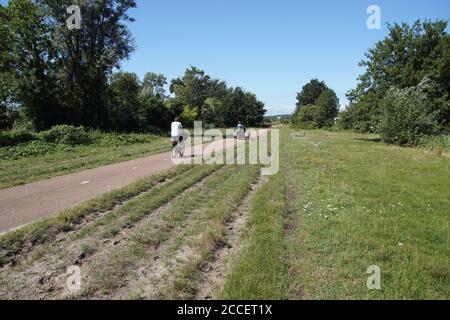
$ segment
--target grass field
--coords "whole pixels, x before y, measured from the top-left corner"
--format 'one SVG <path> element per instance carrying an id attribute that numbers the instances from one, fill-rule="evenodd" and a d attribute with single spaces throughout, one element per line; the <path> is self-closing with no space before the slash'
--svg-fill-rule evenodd
<path id="1" fill-rule="evenodd" d="M 421 299 L 450 299 L 450 281 L 449 248 L 450 228 L 450 159 L 431 152 L 388 146 L 378 142 L 377 137 L 345 132 L 303 131 L 281 128 L 281 168 L 279 174 L 271 177 L 259 177 L 259 166 L 184 166 L 145 179 L 66 211 L 57 216 L 0 237 L 0 298 L 81 299 Z M 80 266 L 82 278 L 82 291 L 74 295 L 65 288 L 67 266 Z M 367 290 L 367 267 L 378 265 L 382 272 L 382 290 Z"/>
<path id="2" fill-rule="evenodd" d="M 450 299 L 450 242 L 450 162 L 448 158 L 418 150 L 388 146 L 377 142 L 375 136 L 366 136 L 350 133 L 334 133 L 323 131 L 297 131 L 284 129 L 282 133 L 281 174 L 271 179 L 254 201 L 250 216 L 251 225 L 245 238 L 249 245 L 229 275 L 223 293 L 223 297 L 234 298 L 335 299 Z M 369 291 L 365 282 L 369 276 L 365 271 L 372 265 L 380 266 L 382 273 L 382 290 Z"/>

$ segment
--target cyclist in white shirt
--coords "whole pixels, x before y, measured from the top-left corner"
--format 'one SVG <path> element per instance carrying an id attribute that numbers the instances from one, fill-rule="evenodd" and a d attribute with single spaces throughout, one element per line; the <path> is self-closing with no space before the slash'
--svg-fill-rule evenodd
<path id="1" fill-rule="evenodd" d="M 246 130 L 244 125 L 240 122 L 239 122 L 237 126 L 237 131 L 236 135 L 237 139 L 241 140 L 245 139 L 245 132 Z"/>
<path id="2" fill-rule="evenodd" d="M 181 120 L 177 117 L 173 123 L 172 121 L 171 128 L 171 136 L 172 146 L 173 148 L 183 141 L 184 139 L 184 132 L 182 124 L 180 121 Z"/>

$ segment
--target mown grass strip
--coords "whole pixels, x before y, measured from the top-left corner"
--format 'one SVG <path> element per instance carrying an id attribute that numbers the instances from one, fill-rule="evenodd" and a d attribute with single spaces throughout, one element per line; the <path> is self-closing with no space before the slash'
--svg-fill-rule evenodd
<path id="1" fill-rule="evenodd" d="M 247 300 L 284 299 L 289 283 L 289 267 L 286 252 L 287 243 L 284 235 L 285 215 L 286 211 L 283 179 L 281 175 L 271 177 L 255 196 L 252 202 L 249 217 L 248 229 L 244 236 L 245 245 L 235 264 L 226 278 L 225 285 L 218 298 L 225 299 Z"/>
<path id="2" fill-rule="evenodd" d="M 72 224 L 77 224 L 86 216 L 95 212 L 112 210 L 118 204 L 136 196 L 148 190 L 166 180 L 176 177 L 185 172 L 192 170 L 193 166 L 180 166 L 166 172 L 148 177 L 140 180 L 132 184 L 105 194 L 88 201 L 70 209 L 65 210 L 54 216 L 36 222 L 19 229 L 0 236 L 0 267 L 14 259 L 15 256 L 27 250 L 31 247 L 51 241 L 58 233 L 70 230 Z"/>
<path id="3" fill-rule="evenodd" d="M 199 285 L 202 280 L 202 267 L 208 262 L 214 260 L 214 254 L 220 245 L 226 245 L 224 242 L 226 224 L 245 196 L 250 192 L 252 184 L 257 178 L 260 172 L 260 166 L 234 166 L 232 174 L 221 184 L 219 189 L 212 199 L 209 199 L 200 206 L 197 210 L 202 212 L 202 219 L 194 225 L 194 229 L 190 231 L 191 235 L 195 235 L 188 244 L 196 254 L 179 270 L 175 276 L 171 286 L 159 294 L 164 298 L 177 299 L 194 299 L 198 291 Z"/>

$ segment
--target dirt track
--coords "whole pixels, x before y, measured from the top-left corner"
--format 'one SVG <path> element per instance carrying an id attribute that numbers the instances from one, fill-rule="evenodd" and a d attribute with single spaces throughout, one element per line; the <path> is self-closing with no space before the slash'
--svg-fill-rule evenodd
<path id="1" fill-rule="evenodd" d="M 104 193 L 129 184 L 139 179 L 171 168 L 175 166 L 171 159 L 170 153 L 168 152 L 98 168 L 75 173 L 0 191 L 0 233 L 28 224 L 41 218 L 47 217 Z M 213 141 L 213 144 L 225 145 L 225 149 L 234 144 L 234 139 Z M 197 154 L 201 150 L 196 147 L 194 151 L 187 147 L 185 157 L 186 161 L 191 161 L 191 154 Z"/>

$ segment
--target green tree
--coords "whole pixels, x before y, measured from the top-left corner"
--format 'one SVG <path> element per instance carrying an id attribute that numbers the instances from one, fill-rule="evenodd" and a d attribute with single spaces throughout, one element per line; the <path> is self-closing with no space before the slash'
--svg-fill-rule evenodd
<path id="1" fill-rule="evenodd" d="M 139 98 L 141 109 L 140 114 L 142 115 L 141 126 L 143 130 L 152 130 L 155 128 L 167 128 L 169 125 L 173 117 L 168 107 L 166 106 L 165 101 L 167 97 L 165 89 L 165 85 L 167 84 L 167 79 L 163 74 L 147 73 L 144 78 L 139 94 Z"/>
<path id="2" fill-rule="evenodd" d="M 297 99 L 298 99 L 297 108 L 292 118 L 292 125 L 308 129 L 328 127 L 334 124 L 334 121 L 339 112 L 339 100 L 334 91 L 327 86 L 325 82 L 314 79 L 302 88 L 302 92 L 298 94 Z"/>
<path id="3" fill-rule="evenodd" d="M 317 100 L 324 91 L 328 89 L 328 88 L 324 82 L 317 79 L 313 79 L 302 88 L 301 92 L 297 93 L 296 114 L 303 106 L 316 104 Z"/>
<path id="4" fill-rule="evenodd" d="M 38 127 L 42 128 L 56 124 L 60 121 L 64 122 L 78 118 L 76 114 L 62 105 L 56 94 L 58 84 L 55 72 L 56 61 L 55 52 L 52 46 L 51 28 L 48 24 L 43 8 L 28 0 L 11 0 L 3 12 L 7 17 L 6 23 L 1 25 L 2 34 L 6 34 L 8 40 L 7 51 L 0 56 L 2 69 L 0 78 L 2 82 L 12 80 L 12 86 L 2 84 L 2 100 L 13 101 L 23 109 L 25 115 L 35 122 Z M 10 69 L 5 71 L 5 67 Z"/>
<path id="5" fill-rule="evenodd" d="M 167 84 L 167 77 L 162 74 L 157 74 L 152 72 L 148 72 L 144 77 L 142 85 L 141 96 L 148 97 L 154 97 L 163 100 L 167 98 L 165 87 Z"/>
<path id="6" fill-rule="evenodd" d="M 13 69 L 13 65 L 14 61 L 9 53 L 11 49 L 11 45 L 13 37 L 12 31 L 8 23 L 9 19 L 9 14 L 5 7 L 0 5 L 0 130 L 3 129 L 11 128 L 16 114 L 14 100 L 15 102 L 15 94 L 17 85 Z"/>
<path id="7" fill-rule="evenodd" d="M 333 125 L 335 119 L 338 115 L 339 111 L 339 100 L 336 95 L 334 91 L 330 89 L 327 89 L 320 95 L 315 104 L 321 109 L 321 116 L 318 120 L 318 127 L 322 128 L 323 127 L 328 127 Z"/>
<path id="8" fill-rule="evenodd" d="M 447 21 L 439 20 L 434 22 L 427 21 L 423 22 L 417 21 L 411 26 L 406 23 L 389 26 L 389 35 L 383 40 L 379 42 L 367 52 L 366 57 L 359 65 L 365 68 L 365 73 L 360 76 L 357 88 L 348 93 L 350 104 L 348 112 L 346 112 L 347 122 L 352 128 L 364 131 L 378 130 L 381 114 L 381 102 L 391 88 L 405 88 L 417 86 L 423 79 L 428 78 L 437 84 L 427 92 L 428 98 L 434 109 L 438 111 L 438 120 L 443 129 L 450 130 L 450 35 L 446 32 Z"/>
<path id="9" fill-rule="evenodd" d="M 69 30 L 66 25 L 67 14 L 66 9 L 74 3 L 70 0 L 11 0 L 6 8 L 8 19 L 6 27 L 13 36 L 7 57 L 0 57 L 1 61 L 15 61 L 11 66 L 17 81 L 16 100 L 26 113 L 41 129 L 62 123 L 95 127 L 106 127 L 108 123 L 108 113 L 107 80 L 113 69 L 118 66 L 121 60 L 127 58 L 133 49 L 133 42 L 125 22 L 133 21 L 127 14 L 128 9 L 136 7 L 135 0 L 75 1 L 81 9 L 83 19 L 80 30 Z"/>
<path id="10" fill-rule="evenodd" d="M 219 80 L 215 79 L 211 79 L 208 84 L 207 89 L 207 97 L 211 98 L 215 98 L 219 100 L 224 101 L 226 98 L 229 92 L 227 85 L 224 81 Z"/>
<path id="11" fill-rule="evenodd" d="M 184 105 L 183 111 L 180 115 L 180 118 L 185 127 L 193 127 L 194 123 L 194 122 L 197 118 L 198 114 L 198 108 L 193 106 L 186 105 L 185 107 Z"/>
<path id="12" fill-rule="evenodd" d="M 264 121 L 264 115 L 266 111 L 262 102 L 258 100 L 254 94 L 246 91 L 239 87 L 233 89 L 229 89 L 228 95 L 224 103 L 223 114 L 224 124 L 230 127 L 234 127 L 239 121 L 248 127 L 261 125 Z"/>
<path id="13" fill-rule="evenodd" d="M 183 102 L 176 98 L 170 98 L 164 101 L 166 102 L 164 103 L 166 107 L 169 111 L 171 116 L 171 120 L 175 120 L 173 119 L 178 116 L 182 113 L 184 109 L 184 106 Z"/>
<path id="14" fill-rule="evenodd" d="M 66 25 L 67 14 L 65 9 L 73 4 L 73 0 L 38 0 L 39 4 L 45 9 L 47 16 L 52 17 L 50 24 L 54 48 L 57 53 L 58 79 L 61 84 L 59 93 L 63 98 L 64 103 L 71 109 L 81 108 L 81 124 L 91 127 L 104 127 L 108 122 L 106 109 L 107 105 L 107 80 L 113 69 L 120 67 L 120 61 L 129 57 L 134 48 L 134 44 L 126 23 L 134 21 L 127 13 L 131 8 L 136 8 L 135 0 L 80 1 L 76 3 L 81 9 L 83 19 L 80 30 L 69 30 Z"/>
<path id="15" fill-rule="evenodd" d="M 198 108 L 202 106 L 208 97 L 208 89 L 210 82 L 211 78 L 202 70 L 195 67 L 187 68 L 184 75 L 184 77 L 172 80 L 170 89 L 172 93 L 174 93 L 176 97 L 186 105 Z"/>
<path id="16" fill-rule="evenodd" d="M 245 123 L 246 126 L 251 126 L 258 127 L 264 123 L 264 116 L 266 112 L 264 103 L 258 100 L 255 94 L 248 92 L 245 93 L 246 99 L 246 103 L 245 108 L 242 114 L 243 114 L 241 121 Z"/>
<path id="17" fill-rule="evenodd" d="M 430 82 L 424 81 L 419 86 L 403 89 L 393 88 L 388 91 L 385 97 L 381 102 L 382 112 L 380 122 L 380 132 L 384 141 L 388 143 L 414 145 L 424 136 L 436 133 L 438 128 L 438 111 L 434 109 L 428 98 L 426 92 Z"/>
<path id="18" fill-rule="evenodd" d="M 141 90 L 140 81 L 137 75 L 133 73 L 119 72 L 112 75 L 109 86 L 110 98 L 110 108 L 109 112 L 110 122 L 110 127 L 115 130 L 126 132 L 139 131 L 143 122 L 144 115 L 140 112 L 142 111 L 140 102 L 138 97 Z"/>
<path id="19" fill-rule="evenodd" d="M 171 101 L 172 109 L 174 105 L 183 106 L 182 113 L 189 114 L 189 120 L 194 113 L 197 120 L 201 120 L 217 127 L 222 126 L 235 126 L 238 121 L 242 121 L 248 126 L 257 126 L 263 123 L 265 111 L 263 102 L 258 101 L 255 95 L 240 88 L 228 88 L 225 82 L 219 80 L 213 79 L 202 70 L 195 67 L 188 68 L 183 77 L 172 80 L 170 88 L 171 92 L 175 94 L 175 100 Z"/>
<path id="20" fill-rule="evenodd" d="M 293 119 L 293 123 L 296 127 L 304 129 L 316 129 L 321 127 L 325 117 L 324 109 L 317 105 L 307 105 L 302 107 Z"/>
<path id="21" fill-rule="evenodd" d="M 223 107 L 223 104 L 221 100 L 217 98 L 207 98 L 200 111 L 200 117 L 205 123 L 209 124 L 213 124 L 218 127 L 222 126 L 224 122 L 222 118 L 221 117 L 221 111 Z"/>

